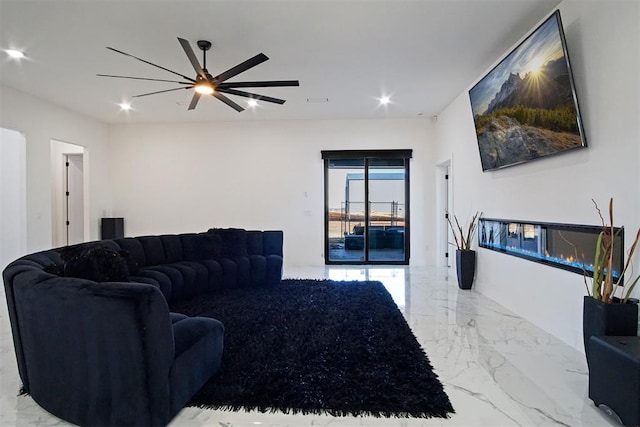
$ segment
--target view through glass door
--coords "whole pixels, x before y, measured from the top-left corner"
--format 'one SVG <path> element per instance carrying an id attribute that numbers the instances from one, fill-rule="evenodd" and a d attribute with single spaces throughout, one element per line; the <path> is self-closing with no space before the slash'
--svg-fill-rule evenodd
<path id="1" fill-rule="evenodd" d="M 410 150 L 384 150 L 380 151 L 357 151 L 322 152 L 325 163 L 325 258 L 327 264 L 408 264 L 409 256 L 409 172 Z"/>

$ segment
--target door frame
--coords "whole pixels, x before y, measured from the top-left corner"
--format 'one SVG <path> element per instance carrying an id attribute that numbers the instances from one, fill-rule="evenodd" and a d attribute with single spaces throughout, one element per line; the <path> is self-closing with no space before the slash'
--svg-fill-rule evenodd
<path id="1" fill-rule="evenodd" d="M 400 150 L 390 149 L 386 150 L 322 150 L 322 157 L 324 164 L 324 257 L 326 265 L 409 265 L 410 255 L 410 162 L 412 156 L 412 149 Z M 369 160 L 379 160 L 382 159 L 403 159 L 405 174 L 404 187 L 405 205 L 404 246 L 404 260 L 400 261 L 375 261 L 369 260 L 369 245 L 367 240 L 369 223 Z M 351 261 L 343 260 L 330 261 L 329 232 L 329 183 L 329 161 L 338 159 L 364 159 L 364 169 L 365 215 L 364 219 L 365 229 L 363 236 L 364 242 L 364 260 L 355 260 Z"/>
<path id="2" fill-rule="evenodd" d="M 59 247 L 67 245 L 66 218 L 66 170 L 65 166 L 66 160 L 66 156 L 75 154 L 82 155 L 83 175 L 83 217 L 82 221 L 83 237 L 83 241 L 90 241 L 90 233 L 89 172 L 89 152 L 84 146 L 55 139 L 50 139 L 51 175 L 51 219 L 52 247 Z"/>
<path id="3" fill-rule="evenodd" d="M 65 162 L 64 167 L 66 168 L 65 191 L 66 192 L 65 203 L 66 236 L 67 245 L 85 242 L 84 229 L 84 153 L 77 154 L 64 154 Z M 73 171 L 81 170 L 79 174 Z M 72 167 L 77 165 L 77 169 Z"/>
<path id="4" fill-rule="evenodd" d="M 452 164 L 451 160 L 447 160 L 436 165 L 436 204 L 437 256 L 436 266 L 450 268 L 452 264 L 452 255 L 454 252 L 451 247 L 452 237 L 446 214 L 453 211 L 453 194 L 452 185 L 453 181 L 452 172 Z"/>

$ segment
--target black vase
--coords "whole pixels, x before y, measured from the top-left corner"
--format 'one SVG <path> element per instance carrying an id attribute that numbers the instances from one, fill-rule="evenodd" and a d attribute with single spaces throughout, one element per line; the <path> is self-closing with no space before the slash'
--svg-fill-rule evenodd
<path id="1" fill-rule="evenodd" d="M 609 304 L 585 295 L 583 309 L 583 337 L 587 362 L 588 366 L 590 361 L 589 350 L 589 340 L 591 336 L 636 336 L 638 327 L 638 304 L 634 303 L 613 303 Z"/>
<path id="2" fill-rule="evenodd" d="M 460 289 L 471 289 L 475 276 L 476 254 L 475 250 L 456 250 L 456 267 L 458 284 Z"/>

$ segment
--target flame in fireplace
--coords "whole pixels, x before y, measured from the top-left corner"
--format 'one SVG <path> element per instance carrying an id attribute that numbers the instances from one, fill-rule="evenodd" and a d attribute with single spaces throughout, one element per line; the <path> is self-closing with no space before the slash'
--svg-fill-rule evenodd
<path id="1" fill-rule="evenodd" d="M 595 270 L 593 264 L 585 264 L 582 262 L 574 255 L 565 256 L 564 254 L 552 255 L 546 248 L 542 254 L 542 252 L 532 251 L 513 246 L 503 245 L 493 242 L 482 241 L 479 246 L 486 248 L 508 253 L 549 264 L 555 264 L 561 266 L 569 267 L 574 270 L 580 272 L 584 270 L 591 273 Z M 613 275 L 616 280 L 620 277 L 620 272 L 614 270 Z"/>

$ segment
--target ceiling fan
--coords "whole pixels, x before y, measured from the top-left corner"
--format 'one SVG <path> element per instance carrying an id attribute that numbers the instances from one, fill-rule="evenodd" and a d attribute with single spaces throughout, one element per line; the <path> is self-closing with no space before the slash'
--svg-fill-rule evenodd
<path id="1" fill-rule="evenodd" d="M 285 100 L 238 90 L 238 88 L 278 87 L 293 86 L 299 86 L 299 81 L 295 80 L 261 81 L 237 82 L 227 82 L 227 80 L 270 59 L 265 54 L 261 53 L 215 76 L 211 75 L 207 69 L 206 60 L 206 53 L 212 45 L 209 41 L 199 40 L 196 44 L 203 53 L 203 63 L 200 65 L 190 44 L 186 39 L 177 38 L 197 74 L 195 79 L 121 51 L 107 46 L 107 49 L 133 58 L 150 65 L 182 77 L 185 81 L 158 79 L 116 75 L 98 74 L 96 76 L 141 80 L 177 83 L 184 86 L 176 88 L 135 95 L 134 98 L 184 89 L 194 89 L 194 94 L 187 110 L 194 110 L 202 95 L 211 95 L 218 99 L 237 111 L 241 112 L 245 109 L 224 94 L 234 95 L 279 104 L 284 104 Z"/>

